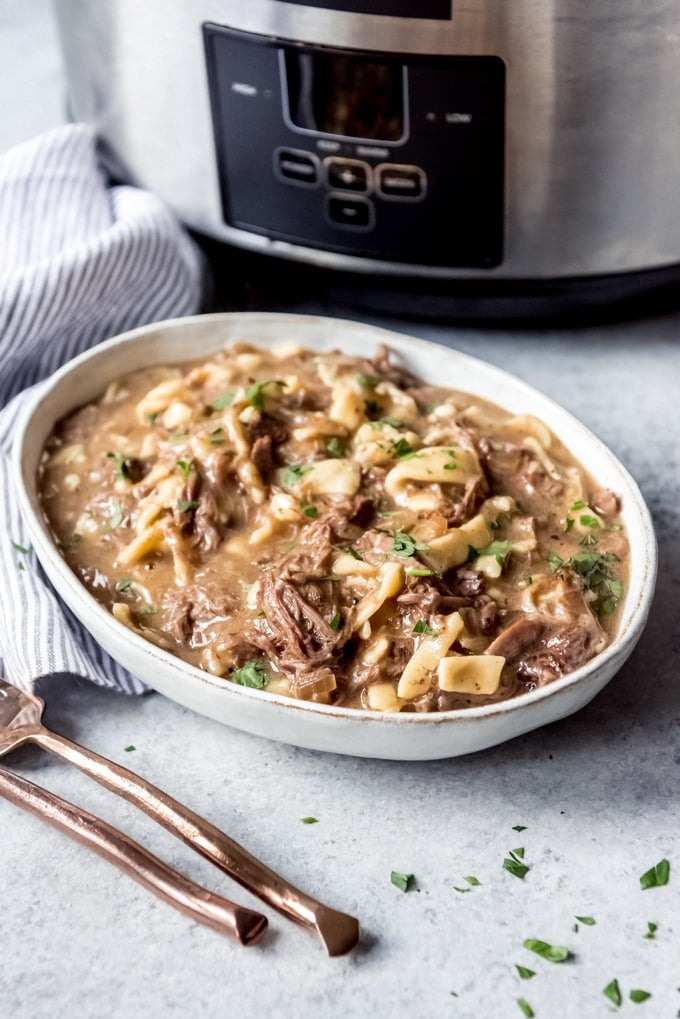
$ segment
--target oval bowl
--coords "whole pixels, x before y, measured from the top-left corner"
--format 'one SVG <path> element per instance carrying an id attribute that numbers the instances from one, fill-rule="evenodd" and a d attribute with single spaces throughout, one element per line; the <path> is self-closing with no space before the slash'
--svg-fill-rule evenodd
<path id="1" fill-rule="evenodd" d="M 15 440 L 13 470 L 24 517 L 39 560 L 59 595 L 110 655 L 155 690 L 200 713 L 241 730 L 305 748 L 356 756 L 401 760 L 443 759 L 482 750 L 569 715 L 589 702 L 619 670 L 640 638 L 650 606 L 656 577 L 656 541 L 649 512 L 634 479 L 606 446 L 565 410 L 511 374 L 449 348 L 357 322 L 318 317 L 264 313 L 227 313 L 178 319 L 144 326 L 108 340 L 66 364 L 41 388 L 23 414 Z M 42 447 L 57 420 L 79 406 L 100 396 L 108 384 L 121 375 L 155 364 L 187 361 L 212 354 L 230 342 L 244 341 L 264 346 L 286 339 L 322 351 L 340 348 L 348 354 L 369 356 L 380 343 L 388 343 L 414 371 L 429 381 L 479 395 L 516 414 L 531 412 L 544 421 L 602 486 L 616 491 L 622 499 L 622 516 L 630 543 L 630 573 L 617 634 L 609 646 L 583 667 L 549 685 L 500 703 L 434 714 L 382 713 L 314 704 L 238 686 L 193 667 L 131 632 L 93 598 L 61 557 L 44 522 L 37 491 L 37 470 Z"/>

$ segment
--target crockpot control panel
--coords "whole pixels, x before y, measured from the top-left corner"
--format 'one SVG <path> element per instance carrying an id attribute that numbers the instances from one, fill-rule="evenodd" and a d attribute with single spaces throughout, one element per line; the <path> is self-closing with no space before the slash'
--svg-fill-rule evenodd
<path id="1" fill-rule="evenodd" d="M 448 267 L 492 268 L 502 261 L 503 231 L 504 64 L 498 57 L 428 57 L 370 52 L 308 45 L 241 32 L 208 23 L 203 26 L 224 220 L 234 228 L 310 247 L 384 261 Z"/>

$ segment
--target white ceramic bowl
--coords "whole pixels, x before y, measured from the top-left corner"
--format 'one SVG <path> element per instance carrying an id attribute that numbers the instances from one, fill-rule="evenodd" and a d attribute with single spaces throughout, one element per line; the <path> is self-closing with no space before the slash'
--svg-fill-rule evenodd
<path id="1" fill-rule="evenodd" d="M 113 338 L 80 356 L 59 370 L 28 407 L 17 435 L 14 462 L 15 479 L 33 546 L 48 576 L 61 597 L 111 656 L 162 694 L 205 715 L 245 731 L 307 748 L 358 756 L 406 760 L 438 759 L 481 750 L 563 717 L 586 705 L 622 667 L 642 632 L 652 598 L 656 574 L 656 543 L 650 515 L 635 482 L 614 455 L 577 420 L 544 396 L 508 373 L 448 348 L 362 324 L 338 319 L 258 313 L 236 313 L 193 317 L 149 325 Z M 154 364 L 179 362 L 210 354 L 231 342 L 248 341 L 264 346 L 284 338 L 321 351 L 339 348 L 352 355 L 370 355 L 378 344 L 386 342 L 424 379 L 479 395 L 515 413 L 531 412 L 546 422 L 601 484 L 622 496 L 622 514 L 630 544 L 630 573 L 617 636 L 604 652 L 578 670 L 545 687 L 498 704 L 434 714 L 395 714 L 346 709 L 299 701 L 231 684 L 189 665 L 143 639 L 118 622 L 85 589 L 60 556 L 43 521 L 35 484 L 40 451 L 56 420 L 82 404 L 98 397 L 110 381 L 125 373 Z"/>

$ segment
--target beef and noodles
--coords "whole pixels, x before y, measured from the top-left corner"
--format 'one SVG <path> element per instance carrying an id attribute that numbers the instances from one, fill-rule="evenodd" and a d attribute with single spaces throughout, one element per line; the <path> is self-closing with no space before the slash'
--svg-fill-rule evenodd
<path id="1" fill-rule="evenodd" d="M 316 352 L 289 345 L 266 350 L 238 343 L 208 359 L 138 371 L 112 383 L 101 397 L 60 421 L 45 446 L 40 469 L 41 500 L 49 525 L 65 559 L 90 592 L 129 629 L 199 668 L 227 681 L 319 703 L 382 711 L 435 712 L 497 702 L 543 686 L 587 663 L 612 640 L 626 577 L 628 550 L 616 493 L 601 489 L 541 421 L 530 415 L 516 416 L 471 395 L 423 382 L 382 347 L 373 358 Z"/>

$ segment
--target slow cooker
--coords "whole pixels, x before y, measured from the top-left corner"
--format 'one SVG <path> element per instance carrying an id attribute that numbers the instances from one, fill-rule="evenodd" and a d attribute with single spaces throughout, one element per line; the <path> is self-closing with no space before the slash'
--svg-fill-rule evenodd
<path id="1" fill-rule="evenodd" d="M 680 276 L 680 2 L 672 0 L 412 0 L 118 0 L 56 0 L 72 117 L 97 124 L 115 174 L 157 192 L 195 232 L 233 246 L 346 272 L 474 285 L 487 280 L 522 290 L 543 283 L 553 289 L 571 281 L 601 281 L 609 293 L 614 280 L 630 293 Z"/>

